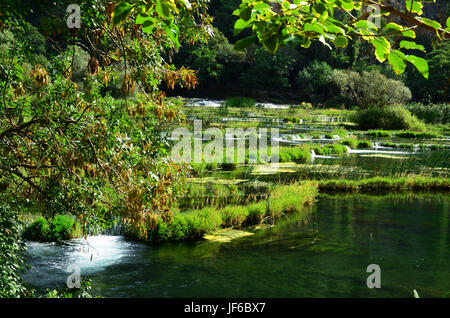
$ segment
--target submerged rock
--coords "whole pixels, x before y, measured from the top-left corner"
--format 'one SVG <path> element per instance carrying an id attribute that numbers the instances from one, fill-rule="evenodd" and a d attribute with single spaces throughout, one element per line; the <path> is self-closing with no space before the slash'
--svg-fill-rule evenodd
<path id="1" fill-rule="evenodd" d="M 222 229 L 212 232 L 214 233 L 204 235 L 203 238 L 209 241 L 216 242 L 229 242 L 234 239 L 249 236 L 254 235 L 254 233 L 229 228 L 227 229 Z"/>

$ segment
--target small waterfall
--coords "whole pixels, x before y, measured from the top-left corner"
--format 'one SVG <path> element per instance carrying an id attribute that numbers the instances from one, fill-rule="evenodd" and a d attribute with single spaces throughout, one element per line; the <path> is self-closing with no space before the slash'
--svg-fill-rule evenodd
<path id="1" fill-rule="evenodd" d="M 311 157 L 311 161 L 315 161 L 314 160 L 317 155 L 316 155 L 314 150 L 312 148 L 310 151 Z"/>

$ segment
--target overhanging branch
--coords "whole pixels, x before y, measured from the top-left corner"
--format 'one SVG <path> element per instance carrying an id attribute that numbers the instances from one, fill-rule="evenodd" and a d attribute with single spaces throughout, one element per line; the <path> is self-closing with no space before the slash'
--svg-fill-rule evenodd
<path id="1" fill-rule="evenodd" d="M 450 38 L 450 33 L 441 28 L 437 29 L 434 28 L 424 23 L 418 18 L 414 16 L 405 13 L 399 10 L 392 6 L 388 5 L 381 4 L 375 1 L 371 0 L 367 0 L 367 3 L 370 4 L 374 5 L 379 6 L 381 10 L 388 12 L 401 18 L 406 21 L 423 29 L 425 29 L 433 32 L 437 32 L 444 38 Z"/>

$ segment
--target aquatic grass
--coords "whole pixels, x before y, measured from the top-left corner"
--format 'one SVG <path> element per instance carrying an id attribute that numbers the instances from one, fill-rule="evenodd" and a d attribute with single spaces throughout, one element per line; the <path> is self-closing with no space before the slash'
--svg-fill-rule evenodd
<path id="1" fill-rule="evenodd" d="M 443 137 L 437 133 L 428 131 L 429 132 L 425 132 L 405 131 L 400 131 L 395 133 L 396 136 L 401 138 L 414 139 L 423 139 L 434 138 L 438 138 Z"/>
<path id="2" fill-rule="evenodd" d="M 327 145 L 320 146 L 322 145 L 316 145 L 312 146 L 312 148 L 316 154 L 329 156 L 330 155 L 341 155 L 348 152 L 347 148 L 345 147 L 341 144 L 327 144 Z"/>
<path id="3" fill-rule="evenodd" d="M 279 162 L 287 162 L 306 163 L 310 161 L 311 157 L 311 155 L 309 147 L 305 146 L 300 146 L 302 147 L 280 147 L 278 152 L 279 158 Z"/>
<path id="4" fill-rule="evenodd" d="M 347 192 L 372 192 L 389 190 L 424 191 L 426 190 L 431 191 L 450 191 L 450 178 L 438 178 L 417 176 L 415 177 L 401 177 L 397 178 L 377 177 L 359 180 L 347 180 L 343 179 L 331 180 L 322 180 L 318 182 L 318 187 L 320 192 L 338 191 Z"/>
<path id="5" fill-rule="evenodd" d="M 222 226 L 227 227 L 237 227 L 237 228 L 241 227 L 244 222 L 249 214 L 248 208 L 244 206 L 227 206 L 221 210 L 222 220 Z"/>
<path id="6" fill-rule="evenodd" d="M 345 138 L 347 135 L 347 130 L 342 128 L 336 128 L 338 129 L 333 129 L 331 133 L 332 135 L 336 135 L 340 137 L 341 138 Z"/>
<path id="7" fill-rule="evenodd" d="M 373 146 L 371 142 L 366 140 L 359 140 L 352 138 L 346 138 L 348 139 L 341 140 L 339 143 L 343 145 L 345 145 L 352 149 L 365 149 L 372 148 Z"/>
<path id="8" fill-rule="evenodd" d="M 304 207 L 312 204 L 318 191 L 316 182 L 303 182 L 286 185 L 278 185 L 271 189 L 269 198 L 266 200 L 261 200 L 257 202 L 246 205 L 232 205 L 219 209 L 213 207 L 209 207 L 198 210 L 191 210 L 184 212 L 175 212 L 171 223 L 166 223 L 159 219 L 156 228 L 149 231 L 148 240 L 153 241 L 170 241 L 194 239 L 200 238 L 205 234 L 226 227 L 241 228 L 239 227 L 262 223 L 264 219 L 270 219 L 272 222 L 282 217 L 283 215 L 302 211 Z M 129 229 L 125 234 L 130 237 L 136 238 Z"/>
<path id="9" fill-rule="evenodd" d="M 374 130 L 367 132 L 367 134 L 369 137 L 378 138 L 388 138 L 392 136 L 392 133 L 390 131 L 380 130 Z"/>
<path id="10" fill-rule="evenodd" d="M 304 183 L 296 183 L 288 185 L 276 185 L 272 191 L 268 200 L 268 206 L 269 214 L 272 220 L 278 220 L 283 214 L 287 213 L 287 214 L 301 211 L 305 205 L 311 205 L 316 194 L 316 184 L 309 182 Z"/>
<path id="11" fill-rule="evenodd" d="M 268 201 L 264 200 L 256 203 L 253 203 L 247 206 L 248 213 L 248 217 L 247 220 L 248 224 L 258 224 L 262 222 L 267 211 L 267 202 Z"/>
<path id="12" fill-rule="evenodd" d="M 346 138 L 348 139 L 341 140 L 340 143 L 347 146 L 352 149 L 353 149 L 357 148 L 358 144 L 358 140 L 353 138 Z"/>
<path id="13" fill-rule="evenodd" d="M 373 146 L 371 142 L 366 140 L 361 140 L 363 141 L 358 141 L 357 148 L 360 149 L 368 149 L 373 147 Z"/>

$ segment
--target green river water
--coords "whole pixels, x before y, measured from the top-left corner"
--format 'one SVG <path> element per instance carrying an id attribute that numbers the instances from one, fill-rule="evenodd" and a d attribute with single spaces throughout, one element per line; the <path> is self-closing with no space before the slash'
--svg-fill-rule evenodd
<path id="1" fill-rule="evenodd" d="M 120 236 L 97 236 L 75 240 L 62 244 L 28 243 L 27 261 L 33 266 L 24 276 L 27 283 L 37 288 L 63 287 L 69 274 L 65 271 L 70 264 L 80 265 L 82 278 L 91 278 L 93 293 L 108 297 L 412 297 L 415 288 L 422 297 L 450 297 L 450 197 L 446 195 L 401 195 L 388 196 L 319 196 L 316 204 L 307 211 L 282 220 L 272 227 L 254 230 L 254 235 L 224 243 L 202 241 L 154 244 L 148 245 L 128 241 Z M 369 289 L 365 282 L 369 275 L 366 271 L 368 264 L 379 264 L 381 271 L 381 289 Z"/>

